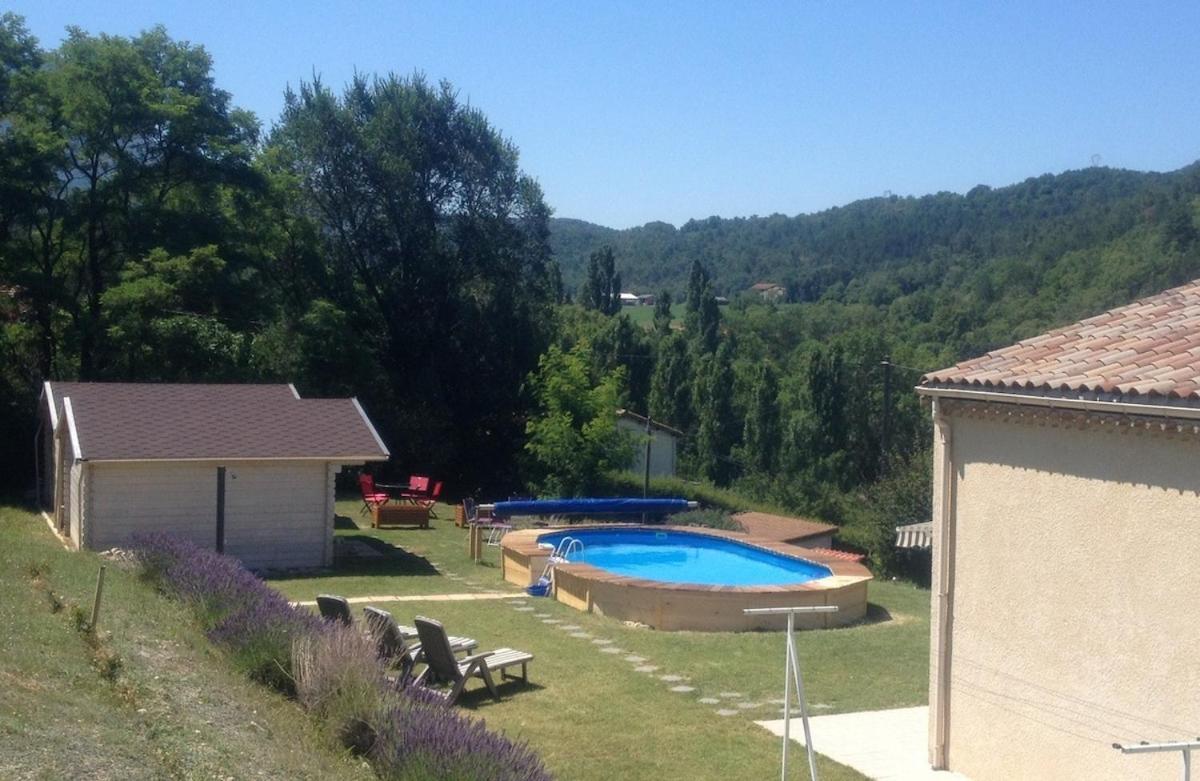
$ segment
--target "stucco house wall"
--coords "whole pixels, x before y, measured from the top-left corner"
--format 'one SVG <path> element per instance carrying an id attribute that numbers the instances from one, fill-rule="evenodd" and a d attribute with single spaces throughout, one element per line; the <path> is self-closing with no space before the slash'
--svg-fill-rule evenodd
<path id="1" fill-rule="evenodd" d="M 939 741 L 944 740 L 944 766 L 979 781 L 1011 779 L 1173 778 L 1179 773 L 1179 754 L 1124 756 L 1110 746 L 1112 742 L 1193 738 L 1200 722 L 1200 629 L 1195 602 L 1200 585 L 1200 435 L 1159 424 L 1132 426 L 1116 416 L 1065 417 L 1054 411 L 1013 415 L 1000 404 L 961 408 L 943 400 L 934 438 L 934 538 L 943 560 L 934 562 L 929 761 L 939 765 Z"/>

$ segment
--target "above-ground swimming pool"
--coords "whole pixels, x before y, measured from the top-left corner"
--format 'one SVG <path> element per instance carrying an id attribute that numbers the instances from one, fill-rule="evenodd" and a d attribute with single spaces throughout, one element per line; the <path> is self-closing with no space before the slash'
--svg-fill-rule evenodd
<path id="1" fill-rule="evenodd" d="M 784 616 L 745 616 L 744 608 L 822 605 L 838 605 L 838 613 L 797 614 L 797 625 L 806 628 L 841 625 L 860 619 L 866 612 L 867 583 L 872 576 L 864 566 L 829 552 L 799 547 L 737 533 L 686 527 L 606 525 L 516 531 L 507 534 L 502 543 L 502 568 L 507 581 L 524 586 L 537 582 L 556 547 L 566 553 L 565 562 L 553 566 L 553 596 L 559 601 L 580 609 L 667 630 L 732 631 L 784 627 Z"/>
<path id="2" fill-rule="evenodd" d="M 571 529 L 539 536 L 538 544 L 559 547 L 564 539 L 580 540 L 580 546 L 570 545 L 565 557 L 570 563 L 585 563 L 613 574 L 670 583 L 716 586 L 781 586 L 798 584 L 833 575 L 832 571 L 824 565 L 758 548 L 737 540 L 682 531 L 645 528 L 617 527 L 613 528 Z"/>

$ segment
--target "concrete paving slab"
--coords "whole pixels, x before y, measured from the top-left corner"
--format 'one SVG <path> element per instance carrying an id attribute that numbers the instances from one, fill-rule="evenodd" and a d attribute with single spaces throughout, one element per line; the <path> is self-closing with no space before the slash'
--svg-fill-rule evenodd
<path id="1" fill-rule="evenodd" d="M 928 707 L 921 707 L 809 717 L 814 746 L 818 752 L 871 778 L 880 781 L 967 781 L 966 777 L 956 773 L 932 770 L 928 765 L 927 754 Z M 803 747 L 803 726 L 800 717 L 791 718 L 790 734 L 795 743 Z M 777 736 L 782 736 L 784 721 L 780 719 L 755 722 Z M 803 751 L 793 754 L 793 761 L 803 762 Z"/>

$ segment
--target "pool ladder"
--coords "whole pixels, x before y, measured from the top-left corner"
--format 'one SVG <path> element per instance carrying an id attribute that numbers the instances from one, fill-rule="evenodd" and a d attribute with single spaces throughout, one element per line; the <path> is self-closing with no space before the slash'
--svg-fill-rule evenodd
<path id="1" fill-rule="evenodd" d="M 584 543 L 580 539 L 567 536 L 563 538 L 558 544 L 549 558 L 541 575 L 541 579 L 547 579 L 556 564 L 565 563 L 569 562 L 568 556 L 573 552 L 577 551 L 583 555 L 585 548 Z"/>

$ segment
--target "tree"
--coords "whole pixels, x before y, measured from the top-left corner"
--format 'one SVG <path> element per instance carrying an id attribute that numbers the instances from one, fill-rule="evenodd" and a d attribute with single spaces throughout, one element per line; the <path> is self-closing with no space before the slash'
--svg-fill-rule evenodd
<path id="1" fill-rule="evenodd" d="M 529 464 L 529 483 L 542 494 L 554 496 L 582 496 L 595 488 L 605 471 L 627 467 L 634 454 L 632 437 L 616 427 L 616 413 L 619 389 L 623 380 L 621 368 L 598 376 L 589 370 L 590 344 L 582 342 L 567 353 L 554 344 L 540 359 L 538 369 L 529 377 L 529 385 L 536 402 L 536 411 L 527 424 L 525 450 Z"/>
<path id="2" fill-rule="evenodd" d="M 659 343 L 657 356 L 651 381 L 649 396 L 649 409 L 651 417 L 669 424 L 685 432 L 690 430 L 693 422 L 691 381 L 692 377 L 691 362 L 686 338 L 681 334 L 676 333 L 667 336 Z"/>
<path id="3" fill-rule="evenodd" d="M 743 443 L 744 461 L 749 469 L 763 475 L 772 475 L 776 469 L 781 441 L 778 380 L 776 372 L 770 363 L 763 362 L 758 369 L 752 389 L 744 426 Z"/>
<path id="4" fill-rule="evenodd" d="M 434 469 L 468 488 L 509 485 L 524 432 L 522 384 L 537 363 L 553 326 L 554 287 L 547 237 L 548 210 L 538 184 L 519 170 L 517 148 L 494 130 L 480 112 L 460 103 L 450 84 L 431 85 L 419 76 L 356 77 L 339 98 L 318 80 L 286 93 L 283 117 L 268 143 L 272 174 L 295 182 L 299 215 L 312 222 L 320 242 L 319 263 L 300 269 L 310 296 L 327 300 L 347 329 L 346 340 L 361 350 L 371 382 L 359 390 L 398 462 Z"/>
<path id="5" fill-rule="evenodd" d="M 227 240 L 231 217 L 222 208 L 228 186 L 253 186 L 250 158 L 258 133 L 254 116 L 230 107 L 229 94 L 216 88 L 211 75 L 212 61 L 202 48 L 171 40 L 161 27 L 132 38 L 92 36 L 72 27 L 60 49 L 45 54 L 41 67 L 28 66 L 5 75 L 5 144 L 17 155 L 23 175 L 4 179 L 7 196 L 18 194 L 24 205 L 10 216 L 3 256 L 4 268 L 28 298 L 39 335 L 39 365 L 44 376 L 54 371 L 59 343 L 77 344 L 77 364 L 62 367 L 62 374 L 91 380 L 111 375 L 113 353 L 106 344 L 105 293 L 126 267 L 159 246 L 174 255 Z M 7 16 L 0 44 L 7 58 L 21 36 Z M 69 334 L 58 333 L 64 313 L 69 324 Z M 27 52 L 28 42 L 14 49 Z"/>
<path id="6" fill-rule="evenodd" d="M 661 290 L 655 300 L 655 308 L 653 316 L 653 331 L 660 340 L 671 333 L 671 326 L 673 317 L 671 312 L 672 298 L 668 290 Z"/>
<path id="7" fill-rule="evenodd" d="M 699 474 L 719 486 L 728 485 L 733 476 L 732 451 L 736 442 L 736 424 L 733 406 L 733 395 L 732 344 L 727 341 L 722 343 L 715 355 L 703 357 L 698 367 L 696 382 L 696 406 L 698 421 L 695 446 L 696 465 Z"/>
<path id="8" fill-rule="evenodd" d="M 621 275 L 615 268 L 615 260 L 612 248 L 607 245 L 590 255 L 587 278 L 580 293 L 580 301 L 585 308 L 593 309 L 607 315 L 614 315 L 621 310 Z"/>

